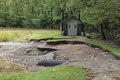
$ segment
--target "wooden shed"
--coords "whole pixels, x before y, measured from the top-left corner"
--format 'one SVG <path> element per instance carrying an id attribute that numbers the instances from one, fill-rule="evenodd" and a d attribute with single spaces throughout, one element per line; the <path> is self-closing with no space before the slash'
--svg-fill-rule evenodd
<path id="1" fill-rule="evenodd" d="M 82 21 L 81 21 L 77 18 L 74 16 L 70 17 L 70 18 L 65 20 L 61 22 L 60 27 L 61 35 L 68 35 L 75 36 L 83 34 L 83 28 Z"/>

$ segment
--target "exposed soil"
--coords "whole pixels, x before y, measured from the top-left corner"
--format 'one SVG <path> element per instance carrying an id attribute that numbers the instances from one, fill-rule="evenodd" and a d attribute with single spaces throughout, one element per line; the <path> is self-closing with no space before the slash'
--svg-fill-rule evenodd
<path id="1" fill-rule="evenodd" d="M 27 67 L 20 65 L 14 63 L 5 59 L 1 57 L 0 58 L 0 72 L 20 72 L 29 71 L 27 68 Z"/>
<path id="2" fill-rule="evenodd" d="M 70 44 L 66 44 L 68 45 L 60 45 L 54 46 L 58 49 L 60 50 L 58 51 L 56 51 L 56 57 L 57 59 L 68 60 L 69 62 L 64 65 L 75 66 L 77 66 L 87 68 L 93 71 L 94 74 L 95 72 L 96 76 L 93 80 L 116 80 L 115 78 L 116 76 L 119 80 L 120 72 L 120 60 L 116 59 L 117 58 L 107 52 L 105 52 L 102 50 L 98 48 L 93 48 L 83 44 L 77 44 L 79 45 L 75 44 L 76 45 Z"/>
<path id="3" fill-rule="evenodd" d="M 45 45 L 40 44 L 39 46 L 39 44 L 27 43 L 17 43 L 10 42 L 6 43 L 0 43 L 0 44 L 2 47 L 0 49 L 0 56 L 4 57 L 5 58 L 10 61 L 15 62 L 13 63 L 24 65 L 26 67 L 28 67 L 31 71 L 35 71 L 43 68 L 45 67 L 40 66 L 36 66 L 38 62 L 39 61 L 45 59 L 53 59 L 54 57 L 54 51 L 56 51 L 56 49 L 50 48 L 49 48 Z"/>
<path id="4" fill-rule="evenodd" d="M 108 52 L 106 52 L 101 49 L 97 48 L 93 48 L 85 44 L 67 44 L 51 45 L 47 45 L 47 44 L 43 42 L 44 43 L 16 43 L 10 42 L 12 43 L 0 43 L 1 46 L 0 51 L 0 56 L 4 57 L 13 62 L 18 64 L 22 64 L 22 65 L 26 66 L 33 71 L 34 71 L 46 68 L 41 66 L 36 66 L 37 62 L 44 59 L 53 59 L 53 58 L 67 61 L 68 62 L 62 65 L 73 66 L 77 66 L 89 69 L 93 72 L 92 73 L 87 75 L 91 76 L 87 79 L 92 80 L 120 80 L 120 60 L 118 59 L 116 59 L 116 57 L 112 55 Z M 97 76 L 90 75 L 94 73 Z"/>

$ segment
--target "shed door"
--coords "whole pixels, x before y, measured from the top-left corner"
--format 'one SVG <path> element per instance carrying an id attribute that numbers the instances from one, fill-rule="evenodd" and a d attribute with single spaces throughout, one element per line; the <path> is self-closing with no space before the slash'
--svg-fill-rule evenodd
<path id="1" fill-rule="evenodd" d="M 77 24 L 69 24 L 68 27 L 68 35 L 77 35 Z"/>

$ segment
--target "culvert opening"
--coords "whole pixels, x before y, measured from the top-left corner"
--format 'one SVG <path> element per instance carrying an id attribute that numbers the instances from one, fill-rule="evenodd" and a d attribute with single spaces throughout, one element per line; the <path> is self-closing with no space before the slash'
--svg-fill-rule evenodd
<path id="1" fill-rule="evenodd" d="M 50 67 L 54 66 L 61 65 L 67 61 L 61 60 L 49 59 L 43 59 L 45 60 L 38 61 L 37 66 L 40 66 L 49 67 L 52 66 Z"/>

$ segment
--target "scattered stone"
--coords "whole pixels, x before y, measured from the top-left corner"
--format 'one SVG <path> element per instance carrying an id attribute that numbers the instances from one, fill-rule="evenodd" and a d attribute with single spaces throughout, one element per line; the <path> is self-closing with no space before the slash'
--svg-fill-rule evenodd
<path id="1" fill-rule="evenodd" d="M 97 50 L 99 50 L 99 48 L 94 48 Z"/>

